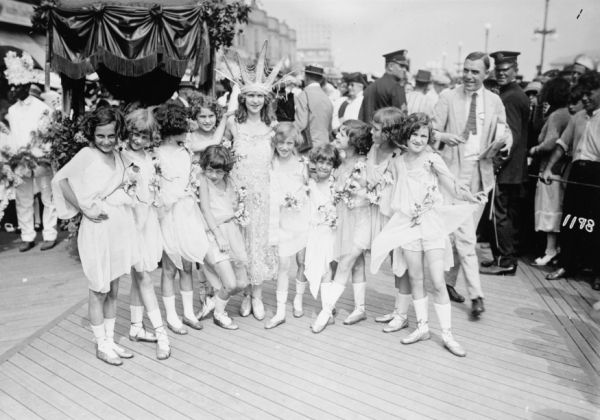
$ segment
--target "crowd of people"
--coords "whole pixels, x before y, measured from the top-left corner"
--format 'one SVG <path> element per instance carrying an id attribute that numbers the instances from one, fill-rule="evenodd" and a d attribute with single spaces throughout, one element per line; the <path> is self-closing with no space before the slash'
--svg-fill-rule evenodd
<path id="1" fill-rule="evenodd" d="M 400 341 L 406 345 L 429 339 L 428 296 L 424 283 L 428 281 L 445 348 L 458 357 L 467 353 L 452 335 L 451 301 L 466 301 L 455 288 L 460 272 L 464 278 L 474 320 L 485 312 L 480 274 L 509 275 L 516 273 L 522 234 L 530 229 L 545 233 L 546 252 L 532 263 L 541 266 L 557 263 L 548 280 L 575 275 L 579 269 L 593 270 L 593 287 L 600 290 L 599 235 L 595 226 L 600 210 L 600 74 L 582 59 L 566 70 L 522 85 L 517 82 L 519 52 L 469 53 L 465 59 L 460 83 L 452 86 L 450 78 L 419 69 L 412 85 L 407 80 L 410 64 L 405 49 L 385 54 L 385 75 L 369 84 L 362 73 L 347 73 L 337 87 L 325 78 L 324 69 L 307 65 L 303 89 L 278 74 L 281 62 L 269 69 L 264 48 L 254 67 L 235 70 L 229 62 L 225 76 L 235 85 L 226 102 L 197 93 L 180 93 L 159 106 L 96 104 L 86 115 L 80 128 L 88 143 L 54 174 L 48 166 L 30 171 L 15 191 L 23 253 L 34 247 L 33 185 L 40 189 L 44 206 L 44 250 L 56 244 L 56 220 L 82 215 L 77 237 L 78 251 L 89 288 L 89 316 L 99 359 L 116 366 L 134 354 L 114 342 L 114 330 L 119 277 L 131 274 L 130 340 L 156 342 L 157 359 L 167 359 L 171 353 L 167 329 L 181 336 L 202 328 L 201 320 L 211 316 L 215 324 L 230 331 L 239 328 L 226 310 L 230 297 L 242 294 L 239 315 L 265 319 L 264 281 L 275 280 L 276 313 L 263 324 L 268 330 L 285 324 L 292 262 L 296 263 L 292 316 L 302 317 L 306 288 L 315 299 L 320 295 L 321 309 L 310 328 L 318 334 L 336 321 L 336 304 L 351 281 L 355 308 L 342 323 L 353 325 L 366 319 L 367 270 L 375 274 L 389 256 L 396 288 L 394 309 L 374 320 L 383 324 L 383 332 L 392 333 L 409 327 L 407 314 L 412 301 L 417 321 L 414 330 Z M 6 139 L 25 145 L 47 106 L 29 94 L 30 81 L 24 77 L 12 80 L 17 102 L 8 109 Z M 194 313 L 194 268 L 202 280 L 211 284 L 215 294 L 204 299 L 200 312 Z M 160 266 L 164 321 L 150 274 Z M 493 260 L 479 262 L 476 252 L 478 240 L 490 243 Z M 184 313 L 178 314 L 174 294 L 179 289 Z M 144 311 L 152 324 L 152 331 L 143 326 Z"/>

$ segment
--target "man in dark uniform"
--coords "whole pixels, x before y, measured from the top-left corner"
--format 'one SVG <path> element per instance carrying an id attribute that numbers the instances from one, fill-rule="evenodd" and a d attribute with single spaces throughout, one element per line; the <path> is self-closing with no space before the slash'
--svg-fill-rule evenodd
<path id="1" fill-rule="evenodd" d="M 498 168 L 495 191 L 492 195 L 494 201 L 489 203 L 493 208 L 492 226 L 493 230 L 493 237 L 491 241 L 491 247 L 494 259 L 482 262 L 480 272 L 484 274 L 502 275 L 515 273 L 517 265 L 517 255 L 518 221 L 520 210 L 523 184 L 527 177 L 527 150 L 529 110 L 529 101 L 527 96 L 516 81 L 518 69 L 517 60 L 519 52 L 499 51 L 489 55 L 495 60 L 495 73 L 500 92 L 500 97 L 506 110 L 507 122 L 512 134 L 513 140 L 512 147 L 507 157 L 498 161 Z"/>
<path id="2" fill-rule="evenodd" d="M 406 71 L 409 71 L 409 60 L 406 56 L 407 50 L 400 50 L 384 55 L 386 66 L 384 75 L 366 88 L 363 95 L 363 102 L 359 114 L 359 119 L 367 123 L 370 123 L 375 112 L 379 109 L 392 106 L 402 109 L 406 109 L 406 98 L 404 88 L 399 82 L 405 78 Z"/>

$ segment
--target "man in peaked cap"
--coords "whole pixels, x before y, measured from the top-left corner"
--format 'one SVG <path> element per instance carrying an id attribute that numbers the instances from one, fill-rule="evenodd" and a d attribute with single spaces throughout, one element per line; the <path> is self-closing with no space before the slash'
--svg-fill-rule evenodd
<path id="1" fill-rule="evenodd" d="M 344 79 L 347 85 L 347 97 L 338 108 L 336 113 L 334 113 L 332 126 L 334 130 L 338 128 L 345 121 L 349 119 L 358 119 L 363 100 L 363 92 L 367 85 L 366 79 L 364 75 L 358 72 L 347 74 Z"/>
<path id="2" fill-rule="evenodd" d="M 497 162 L 498 168 L 495 193 L 493 195 L 493 201 L 488 204 L 493 210 L 493 238 L 490 242 L 494 260 L 482 262 L 481 272 L 485 274 L 503 275 L 515 273 L 517 265 L 517 254 L 519 218 L 523 185 L 527 178 L 527 155 L 529 108 L 529 101 L 527 96 L 516 80 L 518 70 L 517 57 L 520 53 L 509 51 L 498 51 L 489 55 L 495 60 L 495 73 L 501 99 L 506 110 L 507 122 L 512 134 L 513 142 L 507 157 Z"/>
<path id="3" fill-rule="evenodd" d="M 305 67 L 305 89 L 295 99 L 295 125 L 302 135 L 304 140 L 303 144 L 299 149 L 300 152 L 305 152 L 316 146 L 328 143 L 331 129 L 333 110 L 333 106 L 327 95 L 321 87 L 320 83 L 323 81 L 324 73 L 324 68 L 313 65 L 309 65 Z"/>
<path id="4" fill-rule="evenodd" d="M 405 78 L 406 71 L 409 71 L 410 62 L 406 55 L 407 50 L 399 50 L 394 52 L 383 55 L 385 59 L 385 74 L 367 87 L 364 93 L 364 97 L 361 109 L 359 113 L 359 119 L 367 123 L 370 123 L 375 112 L 379 109 L 392 106 L 402 109 L 406 109 L 406 97 L 404 89 L 399 82 Z"/>

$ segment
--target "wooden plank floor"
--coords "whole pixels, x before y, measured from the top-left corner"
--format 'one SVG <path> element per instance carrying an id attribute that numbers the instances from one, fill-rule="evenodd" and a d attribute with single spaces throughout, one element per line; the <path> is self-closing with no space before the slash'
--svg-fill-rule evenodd
<path id="1" fill-rule="evenodd" d="M 239 331 L 225 331 L 205 320 L 204 329 L 185 336 L 171 335 L 172 357 L 165 362 L 156 361 L 154 345 L 129 342 L 128 278 L 122 279 L 116 330 L 120 343 L 136 354 L 121 367 L 111 367 L 97 360 L 87 317 L 87 304 L 63 304 L 62 313 L 46 320 L 47 327 L 13 348 L 0 366 L 0 418 L 145 418 L 356 419 L 420 418 L 439 419 L 600 419 L 600 391 L 597 359 L 598 325 L 589 320 L 590 305 L 598 298 L 586 283 L 544 284 L 536 271 L 522 265 L 516 277 L 483 277 L 486 311 L 480 321 L 469 320 L 469 305 L 453 304 L 453 328 L 455 336 L 468 350 L 467 358 L 455 358 L 443 348 L 435 312 L 430 310 L 432 340 L 405 347 L 398 342 L 408 331 L 385 335 L 372 319 L 393 307 L 393 283 L 386 272 L 370 277 L 367 295 L 368 320 L 354 326 L 343 326 L 341 321 L 353 307 L 350 287 L 338 305 L 338 322 L 317 336 L 308 329 L 319 305 L 307 293 L 305 297 L 306 317 L 294 319 L 289 304 L 286 323 L 273 330 L 265 330 L 262 322 L 238 316 L 239 296 L 231 300 L 228 309 L 240 326 Z M 38 255 L 25 268 L 14 273 L 42 273 L 49 278 L 60 278 L 64 269 L 75 280 L 76 263 L 50 263 L 41 257 L 53 254 L 56 261 L 64 259 L 59 253 Z M 15 286 L 2 289 L 2 303 L 10 302 L 13 295 L 42 304 L 47 288 L 28 295 Z M 274 285 L 268 283 L 264 295 L 269 317 L 274 311 Z M 80 278 L 74 287 L 85 297 L 85 285 Z M 16 304 L 1 312 L 3 319 L 19 308 Z M 12 257 L 0 253 L 3 262 L 12 263 Z M 414 313 L 410 312 L 411 327 L 415 325 Z M 159 272 L 152 273 L 158 287 Z"/>
<path id="2" fill-rule="evenodd" d="M 61 242 L 53 249 L 43 252 L 39 250 L 40 239 L 38 234 L 38 245 L 33 249 L 22 254 L 18 250 L 20 240 L 17 235 L 0 232 L 0 363 L 11 354 L 10 349 L 14 348 L 30 337 L 69 308 L 79 303 L 87 297 L 86 284 L 79 262 L 74 258 L 68 255 L 66 242 Z M 60 238 L 64 240 L 65 234 L 61 233 Z"/>

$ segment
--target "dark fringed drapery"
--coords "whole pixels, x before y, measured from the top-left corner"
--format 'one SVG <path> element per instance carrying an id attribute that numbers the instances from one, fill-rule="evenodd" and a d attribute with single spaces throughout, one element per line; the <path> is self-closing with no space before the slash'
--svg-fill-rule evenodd
<path id="1" fill-rule="evenodd" d="M 95 71 L 110 91 L 118 97 L 125 99 L 143 99 L 147 102 L 159 102 L 170 96 L 191 62 L 201 69 L 207 68 L 210 56 L 207 30 L 201 19 L 201 9 L 196 5 L 177 6 L 100 4 L 75 8 L 53 7 L 49 14 L 49 27 L 52 32 L 52 50 L 51 67 L 71 79 L 80 79 Z"/>

